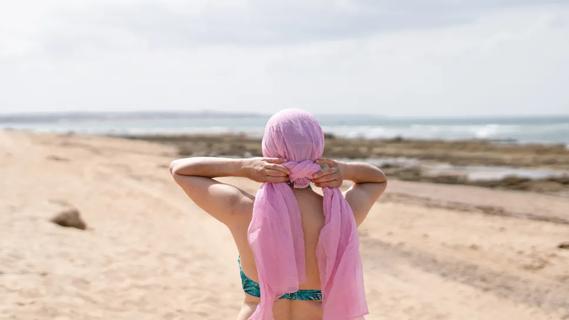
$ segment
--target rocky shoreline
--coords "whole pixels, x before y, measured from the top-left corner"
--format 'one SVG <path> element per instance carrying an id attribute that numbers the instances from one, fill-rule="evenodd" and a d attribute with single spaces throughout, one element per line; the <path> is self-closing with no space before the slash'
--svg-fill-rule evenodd
<path id="1" fill-rule="evenodd" d="M 385 159 L 380 166 L 389 176 L 408 181 L 418 181 L 451 184 L 473 185 L 491 188 L 531 191 L 569 197 L 569 149 L 563 144 L 519 144 L 509 141 L 473 140 L 456 140 L 452 141 L 405 139 L 400 138 L 386 139 L 341 138 L 327 134 L 324 157 L 369 161 L 373 163 L 370 159 Z M 155 135 L 123 136 L 130 139 L 151 141 L 175 146 L 180 156 L 230 156 L 245 157 L 261 155 L 259 138 L 236 134 L 223 134 L 219 135 Z M 551 170 L 558 174 L 539 177 L 528 177 L 516 175 L 507 175 L 494 179 L 471 179 L 462 172 L 441 172 L 434 175 L 424 168 L 426 163 L 435 164 L 444 164 L 448 166 L 487 166 L 497 170 L 511 168 Z M 403 161 L 388 161 L 392 159 Z"/>

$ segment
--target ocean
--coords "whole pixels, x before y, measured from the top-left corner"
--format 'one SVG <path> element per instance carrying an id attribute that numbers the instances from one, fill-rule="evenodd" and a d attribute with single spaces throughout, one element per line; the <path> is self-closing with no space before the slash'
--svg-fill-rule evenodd
<path id="1" fill-rule="evenodd" d="M 374 115 L 336 114 L 319 114 L 315 113 L 326 133 L 344 137 L 383 138 L 405 138 L 454 140 L 459 139 L 484 139 L 522 143 L 544 143 L 548 144 L 559 143 L 569 146 L 569 115 L 557 116 L 491 117 L 397 117 Z M 52 113 L 0 114 L 0 128 L 28 129 L 43 132 L 70 132 L 96 134 L 127 135 L 152 134 L 195 134 L 242 133 L 254 136 L 262 136 L 263 128 L 270 114 L 254 113 L 190 112 L 61 112 Z"/>

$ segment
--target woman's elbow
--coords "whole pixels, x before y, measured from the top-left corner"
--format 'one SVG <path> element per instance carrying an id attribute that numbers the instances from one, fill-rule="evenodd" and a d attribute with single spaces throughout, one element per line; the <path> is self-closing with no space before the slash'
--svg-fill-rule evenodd
<path id="1" fill-rule="evenodd" d="M 387 179 L 381 182 L 377 182 L 377 188 L 374 195 L 377 202 L 377 200 L 379 200 L 386 190 L 387 186 Z"/>
<path id="2" fill-rule="evenodd" d="M 169 166 L 169 170 L 170 174 L 174 177 L 177 175 L 177 171 L 178 167 L 177 164 L 178 160 L 174 160 L 170 162 Z"/>

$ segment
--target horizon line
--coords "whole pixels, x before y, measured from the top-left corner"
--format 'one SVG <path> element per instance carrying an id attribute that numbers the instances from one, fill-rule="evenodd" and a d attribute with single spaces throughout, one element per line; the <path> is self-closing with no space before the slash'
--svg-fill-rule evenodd
<path id="1" fill-rule="evenodd" d="M 149 115 L 154 114 L 172 115 L 177 114 L 197 115 L 242 116 L 269 117 L 278 111 L 266 113 L 262 112 L 246 111 L 210 110 L 203 109 L 201 110 L 181 110 L 175 109 L 161 110 L 158 109 L 154 110 L 64 110 L 20 111 L 0 112 L 0 118 L 17 117 L 49 116 L 66 115 L 76 116 L 87 115 L 91 115 L 118 114 L 122 115 L 135 114 L 145 114 Z M 309 112 L 315 115 L 330 116 L 370 116 L 382 118 L 419 118 L 428 119 L 457 118 L 461 119 L 468 118 L 525 118 L 538 117 L 542 118 L 557 117 L 569 117 L 569 113 L 564 114 L 560 113 L 542 114 L 499 114 L 453 115 L 391 115 L 375 113 L 320 112 Z"/>

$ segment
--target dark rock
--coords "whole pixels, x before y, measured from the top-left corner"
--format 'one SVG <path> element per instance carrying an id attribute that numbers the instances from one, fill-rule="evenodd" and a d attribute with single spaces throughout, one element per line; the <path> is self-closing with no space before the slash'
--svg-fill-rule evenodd
<path id="1" fill-rule="evenodd" d="M 71 208 L 73 209 L 68 209 L 61 212 L 54 216 L 50 221 L 58 225 L 65 227 L 71 227 L 83 230 L 87 229 L 87 226 L 80 216 L 78 209 Z"/>
<path id="2" fill-rule="evenodd" d="M 324 135 L 325 139 L 335 139 L 336 137 L 333 133 L 325 132 Z"/>
<path id="3" fill-rule="evenodd" d="M 569 249 L 569 241 L 567 241 L 559 243 L 557 247 L 560 249 Z"/>
<path id="4" fill-rule="evenodd" d="M 70 161 L 68 158 L 62 157 L 55 155 L 49 155 L 46 157 L 48 160 L 59 161 L 63 161 L 65 162 Z"/>

